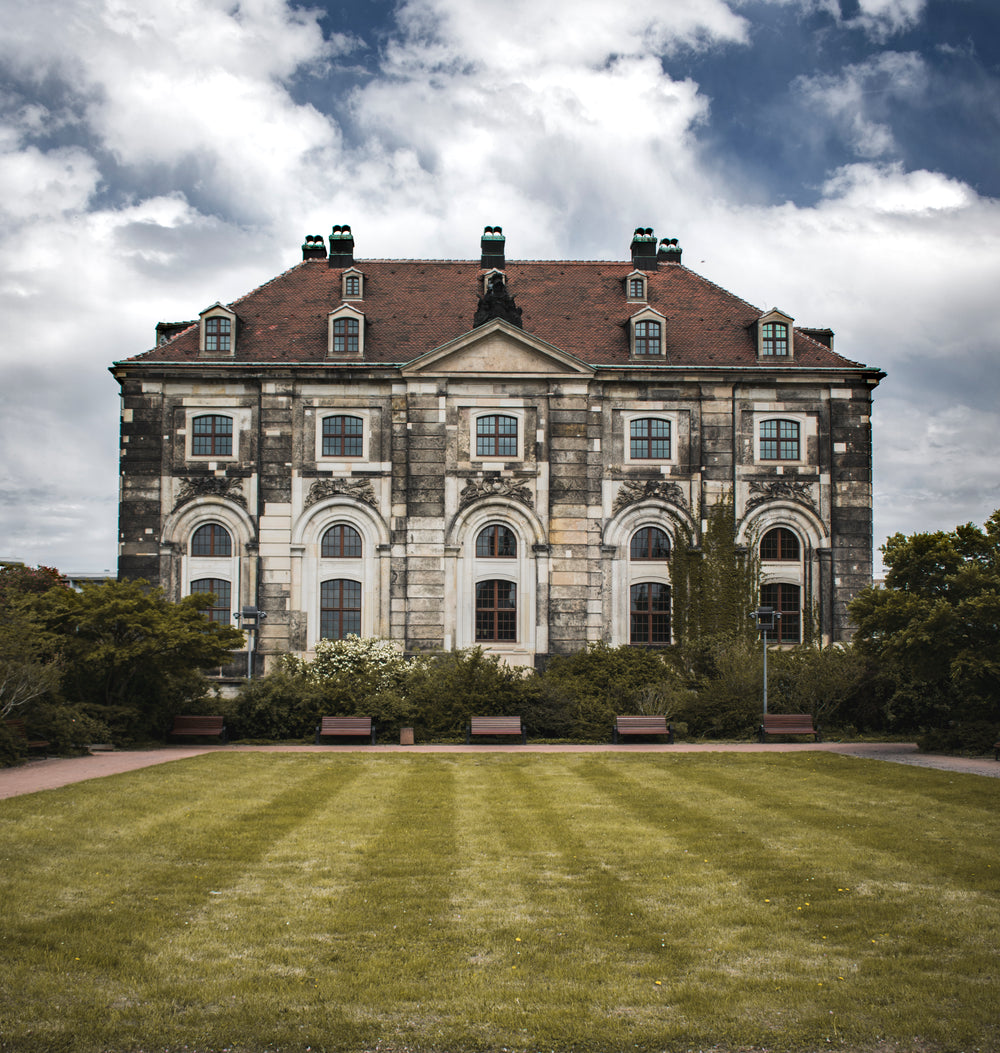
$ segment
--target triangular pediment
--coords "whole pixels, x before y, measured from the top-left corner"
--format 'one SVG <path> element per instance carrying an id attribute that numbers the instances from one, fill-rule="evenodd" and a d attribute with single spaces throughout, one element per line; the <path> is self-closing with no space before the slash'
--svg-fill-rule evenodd
<path id="1" fill-rule="evenodd" d="M 402 368 L 403 375 L 459 375 L 515 376 L 592 375 L 594 368 L 574 356 L 500 319 L 495 319 L 415 359 Z"/>

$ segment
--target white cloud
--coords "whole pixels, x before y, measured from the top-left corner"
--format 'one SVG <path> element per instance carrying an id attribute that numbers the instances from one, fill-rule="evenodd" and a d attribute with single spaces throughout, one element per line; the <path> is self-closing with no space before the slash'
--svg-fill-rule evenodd
<path id="1" fill-rule="evenodd" d="M 866 160 L 831 172 L 816 206 L 747 207 L 741 190 L 704 162 L 697 137 L 712 113 L 697 83 L 666 74 L 660 56 L 681 47 L 743 46 L 751 37 L 738 5 L 720 2 L 514 0 L 495 11 L 460 0 L 405 0 L 380 76 L 355 88 L 350 100 L 354 140 L 344 140 L 334 118 L 296 100 L 288 87 L 299 73 L 325 65 L 357 44 L 344 36 L 324 41 L 314 14 L 290 11 L 280 0 L 188 0 L 169 6 L 147 0 L 45 0 L 18 6 L 14 29 L 0 40 L 0 59 L 20 77 L 22 96 L 0 99 L 9 116 L 0 130 L 0 272 L 0 307 L 7 325 L 0 358 L 6 396 L 0 451 L 0 545 L 30 560 L 105 568 L 114 558 L 117 398 L 107 365 L 151 346 L 155 321 L 188 319 L 214 300 L 229 301 L 296 262 L 301 236 L 351 222 L 361 256 L 474 256 L 483 224 L 502 223 L 512 257 L 624 258 L 634 226 L 657 225 L 660 236 L 680 236 L 687 265 L 759 306 L 781 304 L 802 324 L 836 328 L 838 351 L 891 372 L 876 398 L 877 432 L 877 486 L 892 476 L 926 499 L 910 507 L 897 490 L 877 513 L 876 539 L 950 513 L 959 498 L 942 483 L 934 457 L 958 480 L 961 449 L 991 449 L 986 429 L 993 416 L 947 372 L 930 377 L 934 362 L 995 363 L 1000 352 L 991 308 L 1000 279 L 1000 206 L 947 175 L 890 164 L 895 146 L 880 104 L 920 99 L 926 74 L 918 57 L 891 53 L 831 77 L 802 79 L 798 94 Z M 920 17 L 921 3 L 864 3 L 861 15 L 885 27 Z M 25 103 L 28 83 L 55 76 L 66 89 L 60 99 Z M 42 137 L 71 128 L 73 145 L 44 145 Z M 939 429 L 926 435 L 914 424 L 915 406 Z M 25 348 L 30 346 L 35 373 L 24 371 Z"/>

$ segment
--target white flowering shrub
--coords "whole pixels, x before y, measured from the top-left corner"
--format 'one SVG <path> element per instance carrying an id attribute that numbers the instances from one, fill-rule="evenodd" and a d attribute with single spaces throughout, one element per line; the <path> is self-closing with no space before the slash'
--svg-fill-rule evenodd
<path id="1" fill-rule="evenodd" d="M 322 640 L 317 643 L 313 662 L 303 662 L 304 671 L 310 680 L 319 684 L 329 684 L 349 677 L 363 683 L 369 691 L 383 691 L 398 687 L 406 671 L 407 661 L 392 642 L 375 637 L 363 638 L 354 635 L 338 640 Z"/>

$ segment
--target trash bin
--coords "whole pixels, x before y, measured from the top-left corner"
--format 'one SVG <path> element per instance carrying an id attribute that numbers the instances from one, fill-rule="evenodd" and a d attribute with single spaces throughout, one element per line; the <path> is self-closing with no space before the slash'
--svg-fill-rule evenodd
<path id="1" fill-rule="evenodd" d="M 409 728 L 402 728 L 400 735 L 400 745 L 414 745 L 414 731 L 412 727 Z"/>

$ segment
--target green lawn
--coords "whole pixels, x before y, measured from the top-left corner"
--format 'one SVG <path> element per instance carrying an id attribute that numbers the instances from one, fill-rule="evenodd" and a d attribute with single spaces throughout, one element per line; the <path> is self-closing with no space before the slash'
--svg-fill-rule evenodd
<path id="1" fill-rule="evenodd" d="M 250 1050 L 644 1050 L 765 1047 L 769 1050 L 999 1050 L 1000 1036 L 1000 781 L 826 754 L 360 755 L 332 751 L 322 754 L 215 754 L 1 802 L 0 1051 Z"/>

